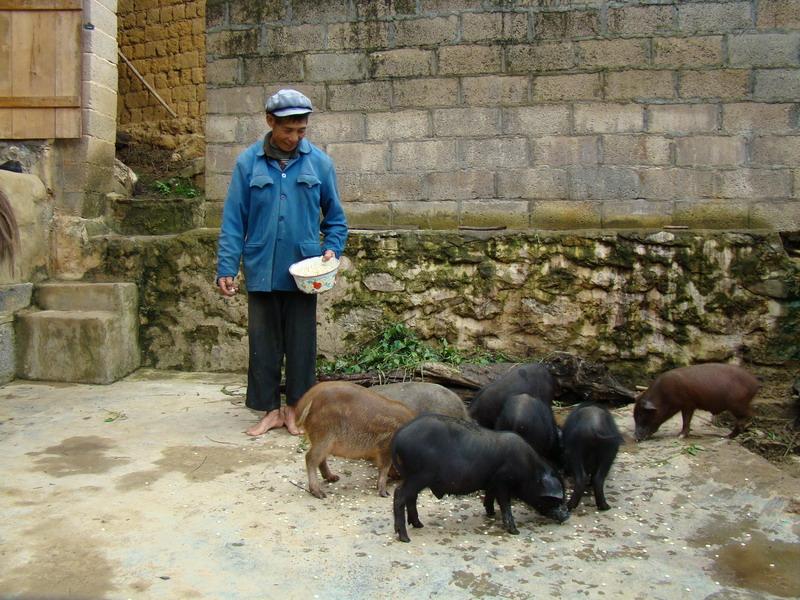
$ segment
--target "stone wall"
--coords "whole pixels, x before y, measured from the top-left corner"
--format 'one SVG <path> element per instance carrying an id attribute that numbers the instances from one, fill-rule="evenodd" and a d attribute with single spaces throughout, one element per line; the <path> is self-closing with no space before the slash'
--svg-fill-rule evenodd
<path id="1" fill-rule="evenodd" d="M 539 357 L 558 350 L 613 364 L 615 369 L 641 377 L 673 365 L 712 360 L 735 360 L 764 365 L 779 365 L 800 360 L 800 264 L 787 256 L 778 233 L 636 231 L 623 232 L 353 232 L 348 243 L 347 256 L 335 289 L 319 297 L 319 352 L 331 358 L 352 351 L 378 331 L 382 322 L 406 322 L 425 339 L 444 339 L 464 351 L 495 350 L 520 358 Z M 95 248 L 101 265 L 87 277 L 139 284 L 143 364 L 160 368 L 209 371 L 240 371 L 247 367 L 246 295 L 223 299 L 211 283 L 217 238 L 215 230 L 201 229 L 174 236 L 107 238 Z"/>
<path id="2" fill-rule="evenodd" d="M 236 155 L 264 132 L 264 97 L 285 85 L 297 86 L 311 97 L 318 111 L 311 117 L 310 138 L 334 156 L 349 219 L 353 225 L 450 229 L 465 225 L 519 228 L 618 228 L 672 224 L 718 228 L 770 227 L 786 231 L 800 228 L 800 0 L 703 1 L 507 0 L 213 0 L 207 6 L 207 198 L 222 201 Z"/>
<path id="3" fill-rule="evenodd" d="M 122 52 L 178 116 L 173 118 L 125 64 L 120 64 L 118 120 L 120 130 L 132 135 L 135 140 L 142 140 L 169 148 L 181 148 L 203 133 L 205 117 L 205 2 L 201 0 L 120 0 L 118 6 L 119 28 L 119 47 Z"/>

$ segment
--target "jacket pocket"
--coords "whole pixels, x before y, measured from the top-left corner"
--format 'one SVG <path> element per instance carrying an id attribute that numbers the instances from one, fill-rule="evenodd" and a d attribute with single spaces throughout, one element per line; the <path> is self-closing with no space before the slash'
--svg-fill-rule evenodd
<path id="1" fill-rule="evenodd" d="M 271 185 L 274 183 L 272 178 L 268 176 L 262 175 L 258 175 L 260 176 L 255 176 L 251 178 L 250 183 L 250 187 L 254 187 L 261 188 L 265 187 L 267 185 Z"/>
<path id="2" fill-rule="evenodd" d="M 307 258 L 322 255 L 322 245 L 318 242 L 303 242 L 299 244 L 299 249 L 301 254 L 303 258 Z"/>
<path id="3" fill-rule="evenodd" d="M 317 186 L 321 184 L 321 180 L 313 174 L 302 173 L 297 176 L 297 182 L 300 184 L 304 184 L 305 187 L 310 188 Z"/>

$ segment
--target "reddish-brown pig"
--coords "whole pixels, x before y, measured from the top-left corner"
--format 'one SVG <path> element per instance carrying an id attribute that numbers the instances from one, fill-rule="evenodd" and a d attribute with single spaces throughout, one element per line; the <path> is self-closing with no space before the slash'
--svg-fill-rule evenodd
<path id="1" fill-rule="evenodd" d="M 646 439 L 656 432 L 660 425 L 679 412 L 682 412 L 683 426 L 679 436 L 688 437 L 692 415 L 696 409 L 706 410 L 715 415 L 727 410 L 737 419 L 729 437 L 737 436 L 743 429 L 751 416 L 750 403 L 760 387 L 759 381 L 745 369 L 735 365 L 720 363 L 707 363 L 673 369 L 662 374 L 637 398 L 634 409 L 635 437 L 637 441 Z"/>
<path id="2" fill-rule="evenodd" d="M 354 459 L 367 459 L 376 463 L 379 471 L 377 488 L 380 495 L 384 497 L 389 495 L 386 489 L 388 474 L 391 464 L 391 439 L 398 428 L 415 417 L 414 413 L 402 403 L 384 397 L 361 386 L 352 383 L 331 381 L 316 384 L 303 395 L 297 404 L 298 424 L 304 428 L 311 445 L 306 455 L 306 462 L 310 494 L 323 499 L 326 495 L 321 489 L 316 472 L 317 468 L 328 483 L 338 481 L 339 477 L 331 472 L 325 460 L 331 455 Z"/>

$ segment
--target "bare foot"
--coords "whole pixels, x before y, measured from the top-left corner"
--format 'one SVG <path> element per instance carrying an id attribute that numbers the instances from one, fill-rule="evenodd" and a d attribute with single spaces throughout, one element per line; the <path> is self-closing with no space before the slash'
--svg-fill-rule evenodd
<path id="1" fill-rule="evenodd" d="M 294 406 L 288 406 L 283 407 L 283 414 L 284 424 L 287 429 L 291 435 L 300 435 L 304 433 L 296 424 L 296 414 Z"/>
<path id="2" fill-rule="evenodd" d="M 265 414 L 259 422 L 245 431 L 246 434 L 252 436 L 259 436 L 264 434 L 271 429 L 281 427 L 285 424 L 280 409 L 275 409 Z"/>

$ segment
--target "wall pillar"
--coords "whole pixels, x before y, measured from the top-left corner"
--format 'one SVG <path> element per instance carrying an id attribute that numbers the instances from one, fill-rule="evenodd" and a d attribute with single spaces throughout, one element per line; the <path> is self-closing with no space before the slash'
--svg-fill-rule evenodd
<path id="1" fill-rule="evenodd" d="M 55 145 L 55 185 L 53 189 L 57 214 L 88 218 L 99 217 L 104 211 L 103 198 L 106 192 L 112 191 L 115 154 L 117 89 L 117 0 L 84 0 L 82 71 L 82 136 L 77 140 L 56 140 Z"/>

